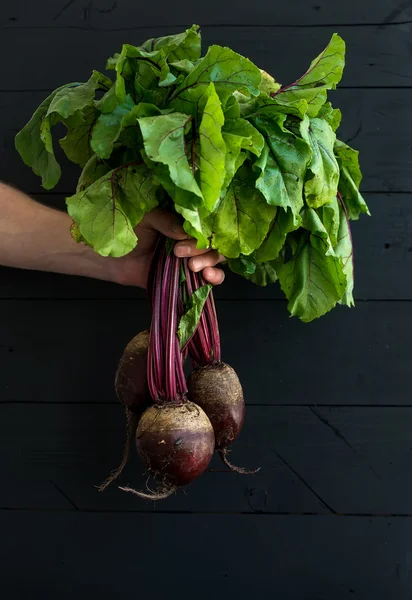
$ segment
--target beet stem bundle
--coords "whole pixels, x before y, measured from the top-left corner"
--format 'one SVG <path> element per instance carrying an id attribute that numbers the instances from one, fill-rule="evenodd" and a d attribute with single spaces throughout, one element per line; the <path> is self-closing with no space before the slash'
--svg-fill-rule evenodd
<path id="1" fill-rule="evenodd" d="M 159 482 L 159 491 L 142 492 L 129 487 L 119 487 L 123 491 L 130 492 L 144 499 L 163 499 L 172 494 L 178 486 L 187 484 L 206 470 L 214 451 L 215 439 L 212 426 L 203 409 L 187 399 L 187 387 L 183 367 L 183 355 L 177 334 L 178 318 L 182 304 L 179 292 L 181 265 L 181 261 L 174 254 L 168 240 L 161 238 L 154 256 L 154 266 L 150 269 L 149 283 L 149 296 L 152 307 L 152 322 L 150 330 L 147 371 L 148 384 L 153 405 L 145 411 L 140 419 L 136 434 L 136 441 L 138 452 L 149 470 Z"/>

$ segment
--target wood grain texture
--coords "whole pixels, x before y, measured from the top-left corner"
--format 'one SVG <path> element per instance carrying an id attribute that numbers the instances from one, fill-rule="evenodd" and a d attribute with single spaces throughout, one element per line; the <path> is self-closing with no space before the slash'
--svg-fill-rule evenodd
<path id="1" fill-rule="evenodd" d="M 355 310 L 339 307 L 318 321 L 308 324 L 289 318 L 284 301 L 218 301 L 218 309 L 223 348 L 223 358 L 236 369 L 243 384 L 247 404 L 342 405 L 411 405 L 409 373 L 412 356 L 410 338 L 411 302 L 359 302 Z M 145 301 L 118 301 L 110 300 L 0 301 L 0 365 L 1 371 L 0 402 L 72 402 L 117 403 L 113 388 L 114 372 L 123 349 L 130 338 L 149 324 L 149 311 Z"/>
<path id="2" fill-rule="evenodd" d="M 56 404 L 4 405 L 0 407 L 0 463 L 3 484 L 0 493 L 0 507 L 12 509 L 121 510 L 204 512 L 314 513 L 412 515 L 411 489 L 412 475 L 409 467 L 412 455 L 411 431 L 412 423 L 412 408 L 360 407 L 248 407 L 245 427 L 231 454 L 234 463 L 250 467 L 261 466 L 262 470 L 254 476 L 242 476 L 226 471 L 217 458 L 212 461 L 212 470 L 172 497 L 155 505 L 121 492 L 115 483 L 102 494 L 93 487 L 103 480 L 120 459 L 124 421 L 121 406 Z M 133 459 L 119 482 L 144 489 L 147 483 L 152 490 L 157 484 L 145 474 L 133 448 Z"/>
<path id="3" fill-rule="evenodd" d="M 361 166 L 363 172 L 362 191 L 367 192 L 412 192 L 412 122 L 409 108 L 412 104 L 412 89 L 387 89 L 378 91 L 373 89 L 351 90 L 340 89 L 330 94 L 332 102 L 343 111 L 343 120 L 337 136 L 360 151 Z M 47 95 L 43 92 L 32 92 L 28 93 L 0 93 L 0 110 L 8 117 L 0 122 L 0 143 L 3 149 L 2 160 L 0 166 L 0 178 L 17 186 L 24 191 L 35 193 L 41 192 L 40 181 L 22 161 L 14 148 L 14 137 L 29 119 L 34 110 Z M 63 176 L 55 191 L 72 194 L 80 171 L 78 167 L 67 162 L 59 151 L 58 156 L 63 166 Z M 62 125 L 60 131 L 63 138 L 65 129 Z"/>
<path id="4" fill-rule="evenodd" d="M 412 268 L 412 209 L 411 194 L 372 194 L 366 193 L 365 197 L 370 207 L 372 218 L 363 217 L 357 222 L 352 223 L 352 233 L 354 237 L 356 282 L 354 295 L 358 299 L 393 299 L 412 300 L 412 280 L 410 276 Z M 4 268 L 0 268 L 0 298 L 109 298 L 122 299 L 145 298 L 143 290 L 82 278 Z M 283 299 L 284 297 L 277 283 L 264 288 L 255 285 L 232 273 L 226 268 L 226 285 L 215 288 L 215 296 L 219 299 Z M 50 193 L 36 196 L 37 200 L 47 205 L 64 210 L 66 196 Z"/>
<path id="5" fill-rule="evenodd" d="M 364 27 L 325 27 L 314 30 L 310 28 L 254 27 L 202 27 L 203 52 L 212 44 L 225 45 L 246 56 L 285 84 L 291 83 L 305 72 L 313 58 L 319 54 L 327 44 L 335 30 L 343 37 L 347 46 L 345 71 L 340 87 L 351 86 L 407 87 L 412 85 L 412 61 L 404 59 L 411 56 L 410 39 L 412 24 L 407 25 Z M 104 70 L 107 58 L 120 50 L 123 43 L 138 45 L 149 38 L 181 31 L 183 28 L 138 28 L 128 31 L 117 30 L 113 27 L 106 31 L 66 29 L 64 34 L 58 29 L 47 30 L 47 35 L 43 29 L 3 29 L 0 41 L 0 49 L 7 55 L 8 47 L 17 46 L 20 52 L 14 54 L 13 59 L 4 63 L 0 90 L 32 90 L 45 89 L 52 90 L 65 83 L 87 79 L 92 69 Z M 27 58 L 29 54 L 41 68 L 37 69 L 27 69 Z"/>
<path id="6" fill-rule="evenodd" d="M 239 24 L 248 25 L 298 25 L 306 27 L 330 24 L 361 24 L 368 23 L 389 24 L 412 20 L 412 10 L 409 2 L 398 0 L 349 0 L 344 3 L 335 3 L 329 0 L 323 0 L 313 3 L 302 0 L 295 0 L 281 5 L 262 2 L 255 3 L 252 11 L 250 3 L 244 0 L 237 2 L 235 10 L 228 4 L 213 0 L 204 4 L 184 2 L 170 11 L 170 3 L 165 0 L 159 1 L 155 4 L 147 3 L 137 3 L 132 0 L 44 0 L 35 4 L 27 3 L 23 0 L 2 4 L 0 12 L 0 26 L 13 28 L 28 27 L 76 28 L 127 29 L 134 26 L 149 27 L 163 26 L 168 30 L 176 26 L 190 26 L 193 22 L 202 24 L 227 25 Z"/>
<path id="7" fill-rule="evenodd" d="M 2 415 L 0 445 L 2 452 L 1 469 L 6 474 L 0 497 L 0 507 L 60 509 L 66 499 L 66 510 L 171 510 L 175 511 L 232 512 L 289 511 L 321 513 L 330 511 L 298 476 L 275 455 L 265 457 L 266 475 L 242 476 L 230 472 L 215 458 L 210 466 L 218 471 L 204 474 L 195 484 L 180 491 L 164 503 L 140 502 L 132 495 L 120 491 L 115 483 L 103 493 L 96 491 L 95 485 L 101 483 L 120 460 L 123 440 L 124 416 L 120 406 L 62 405 L 33 405 L 28 408 L 32 418 L 23 417 L 26 406 L 2 405 L 0 411 Z M 147 484 L 153 490 L 156 486 L 155 481 L 147 477 L 133 447 L 133 458 L 120 482 L 145 490 Z M 251 411 L 249 424 L 245 430 L 242 444 L 233 454 L 233 460 L 242 460 L 250 466 L 257 465 L 255 461 L 263 458 L 261 449 L 250 449 L 250 454 L 246 451 L 251 442 L 255 411 Z M 37 423 L 34 429 L 30 423 L 32 419 Z M 55 492 L 61 490 L 60 498 Z"/>
<path id="8" fill-rule="evenodd" d="M 124 42 L 138 43 L 147 37 L 171 33 L 197 22 L 203 26 L 204 44 L 228 44 L 286 83 L 299 76 L 336 30 L 347 41 L 347 66 L 341 89 L 330 98 L 345 114 L 339 137 L 362 151 L 363 184 L 373 217 L 354 224 L 357 307 L 353 310 L 338 308 L 310 326 L 289 318 L 277 286 L 262 290 L 229 274 L 226 285 L 216 291 L 225 359 L 239 371 L 248 407 L 246 425 L 230 456 L 236 464 L 264 467 L 254 478 L 225 472 L 215 458 L 209 473 L 162 504 L 141 502 L 112 486 L 102 495 L 95 488 L 121 458 L 124 418 L 113 389 L 113 374 L 122 349 L 133 334 L 148 325 L 150 316 L 143 292 L 83 279 L 0 268 L 0 532 L 0 596 L 6 600 L 117 598 L 121 596 L 168 597 L 170 593 L 199 600 L 263 597 L 295 600 L 410 600 L 412 559 L 411 443 L 412 409 L 409 372 L 411 363 L 412 157 L 412 74 L 411 59 L 412 5 L 411 0 L 375 0 L 263 2 L 209 3 L 138 2 L 130 0 L 14 0 L 0 5 L 0 48 L 4 57 L 0 90 L 0 178 L 30 193 L 42 193 L 38 181 L 15 153 L 13 138 L 48 91 L 71 79 L 84 79 Z M 36 196 L 40 200 L 63 209 L 64 195 L 75 189 L 76 168 L 67 167 L 55 193 Z M 121 480 L 144 488 L 147 480 L 135 456 Z"/>
<path id="9" fill-rule="evenodd" d="M 123 595 L 135 595 L 137 586 L 141 595 L 169 596 L 171 589 L 178 591 L 183 598 L 195 597 L 200 600 L 223 599 L 232 596 L 244 600 L 252 597 L 275 595 L 288 600 L 349 600 L 359 597 L 363 600 L 410 600 L 411 541 L 412 527 L 411 519 L 314 516 L 205 515 L 105 514 L 21 512 L 12 513 L 5 511 L 0 514 L 2 535 L 0 570 L 4 597 L 13 600 L 29 597 L 35 600 L 42 600 L 48 593 L 63 600 L 97 597 L 107 600 Z M 157 565 L 165 553 L 160 573 Z M 225 552 L 215 549 L 223 543 Z M 21 564 L 25 565 L 24 578 L 21 574 Z"/>

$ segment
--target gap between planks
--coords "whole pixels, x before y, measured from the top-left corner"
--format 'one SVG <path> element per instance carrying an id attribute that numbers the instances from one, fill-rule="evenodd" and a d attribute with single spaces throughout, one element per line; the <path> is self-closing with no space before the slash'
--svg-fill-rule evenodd
<path id="1" fill-rule="evenodd" d="M 302 24 L 291 23 L 289 24 L 259 24 L 247 25 L 238 23 L 210 24 L 202 24 L 201 29 L 212 28 L 226 29 L 233 28 L 262 28 L 267 29 L 271 28 L 278 29 L 293 29 L 298 28 L 302 29 L 315 28 L 344 28 L 376 27 L 383 28 L 398 26 L 403 26 L 412 24 L 412 20 L 405 20 L 403 21 L 379 22 L 355 23 L 346 23 Z M 22 30 L 79 30 L 99 32 L 114 31 L 114 32 L 148 30 L 155 28 L 167 31 L 173 28 L 187 28 L 187 24 L 177 24 L 159 25 L 155 23 L 149 25 L 125 27 L 102 28 L 89 25 L 82 26 L 70 25 L 65 26 L 53 25 L 35 25 L 11 26 L 5 25 L 1 29 L 5 31 Z"/>
<path id="2" fill-rule="evenodd" d="M 301 516 L 325 518 L 358 518 L 385 519 L 412 518 L 412 513 L 342 513 L 334 512 L 324 513 L 313 512 L 263 511 L 262 512 L 256 511 L 252 512 L 242 511 L 178 511 L 153 509 L 152 511 L 137 509 L 104 509 L 100 510 L 90 509 L 84 509 L 42 508 L 29 507 L 23 508 L 4 507 L 0 506 L 0 512 L 18 512 L 22 513 L 26 512 L 49 513 L 74 513 L 72 512 L 91 514 L 120 514 L 127 513 L 147 515 L 148 514 L 171 515 L 203 515 L 218 516 L 222 515 L 243 516 L 282 516 L 289 517 Z"/>
<path id="3" fill-rule="evenodd" d="M 103 301 L 118 302 L 122 303 L 127 302 L 148 302 L 147 298 L 143 297 L 119 298 L 103 298 L 99 296 L 65 297 L 52 297 L 48 296 L 40 297 L 38 296 L 34 297 L 9 296 L 5 297 L 1 297 L 0 302 L 6 301 L 39 302 L 73 302 L 84 301 L 88 302 Z M 234 297 L 232 298 L 216 298 L 216 302 L 220 303 L 237 302 L 253 302 L 257 303 L 264 302 L 276 302 L 287 303 L 287 298 L 260 298 L 256 299 L 251 297 L 247 298 Z M 412 302 L 412 297 L 410 298 L 377 299 L 359 298 L 355 298 L 355 303 L 390 303 L 397 302 L 408 303 Z M 143 288 L 136 288 L 137 290 L 141 290 Z"/>
<path id="4" fill-rule="evenodd" d="M 360 409 L 412 409 L 412 404 L 324 404 L 320 403 L 314 404 L 284 403 L 250 403 L 246 402 L 246 406 L 250 408 L 258 407 L 279 408 L 307 408 L 311 409 L 322 408 L 329 408 L 333 409 L 337 408 Z M 92 406 L 120 406 L 118 401 L 108 402 L 60 401 L 38 401 L 34 400 L 30 401 L 6 400 L 0 402 L 0 407 L 4 405 L 56 405 L 63 406 L 67 405 Z"/>
<path id="5" fill-rule="evenodd" d="M 398 86 L 355 86 L 339 85 L 340 90 L 346 89 L 347 90 L 399 90 L 408 90 L 412 89 L 412 85 Z M 40 93 L 38 92 L 51 94 L 56 88 L 24 89 L 0 89 L 0 93 Z M 381 191 L 376 193 L 382 193 Z M 370 193 L 375 193 L 373 192 L 367 192 Z"/>

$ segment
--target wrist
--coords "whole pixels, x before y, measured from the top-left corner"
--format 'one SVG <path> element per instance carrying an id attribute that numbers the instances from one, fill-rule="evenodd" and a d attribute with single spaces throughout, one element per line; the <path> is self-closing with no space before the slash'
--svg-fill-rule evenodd
<path id="1" fill-rule="evenodd" d="M 146 288 L 146 274 L 150 265 L 146 265 L 144 258 L 137 258 L 136 254 L 133 252 L 125 256 L 118 258 L 110 258 L 110 264 L 109 268 L 110 276 L 110 280 L 118 285 L 135 287 Z"/>

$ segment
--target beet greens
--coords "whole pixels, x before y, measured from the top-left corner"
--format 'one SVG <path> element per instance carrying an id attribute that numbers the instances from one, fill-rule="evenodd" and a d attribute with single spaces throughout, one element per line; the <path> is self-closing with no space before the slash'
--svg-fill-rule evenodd
<path id="1" fill-rule="evenodd" d="M 339 303 L 353 306 L 353 277 L 352 244 L 349 222 L 369 210 L 359 191 L 361 176 L 357 151 L 335 138 L 342 114 L 327 101 L 327 90 L 335 89 L 342 76 L 345 58 L 345 42 L 335 33 L 324 50 L 313 60 L 305 74 L 284 87 L 250 61 L 227 47 L 212 45 L 202 57 L 199 28 L 195 25 L 183 33 L 149 40 L 138 47 L 127 44 L 107 62 L 107 70 L 114 72 L 114 80 L 94 70 L 88 82 L 63 85 L 45 99 L 26 126 L 16 135 L 16 147 L 25 163 L 39 175 L 46 190 L 55 187 L 62 173 L 53 151 L 52 126 L 60 121 L 67 127 L 67 135 L 58 141 L 69 159 L 83 168 L 75 194 L 67 199 L 67 209 L 73 220 L 72 234 L 76 241 L 85 243 L 104 256 L 120 257 L 132 251 L 138 242 L 134 229 L 147 212 L 160 204 L 181 216 L 186 232 L 197 239 L 199 247 L 213 247 L 227 258 L 230 269 L 261 286 L 278 281 L 288 300 L 289 311 L 305 322 L 319 317 Z"/>

